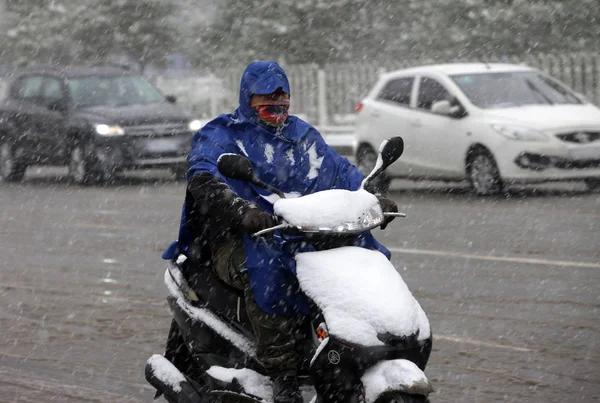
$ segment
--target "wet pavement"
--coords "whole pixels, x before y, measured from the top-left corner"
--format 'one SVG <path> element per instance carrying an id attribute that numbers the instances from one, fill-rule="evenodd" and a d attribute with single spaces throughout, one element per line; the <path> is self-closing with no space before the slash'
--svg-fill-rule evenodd
<path id="1" fill-rule="evenodd" d="M 434 349 L 426 372 L 436 390 L 431 402 L 556 402 L 600 400 L 600 193 L 588 193 L 581 184 L 518 188 L 501 197 L 476 198 L 459 186 L 401 183 L 396 185 L 391 195 L 408 218 L 396 220 L 386 231 L 375 230 L 376 236 L 393 251 L 394 263 L 430 318 L 434 334 Z M 0 402 L 151 402 L 154 390 L 144 382 L 143 368 L 149 355 L 162 352 L 170 320 L 162 278 L 165 269 L 159 254 L 176 236 L 184 185 L 160 173 L 152 180 L 131 177 L 106 187 L 80 187 L 37 170 L 23 184 L 0 184 Z"/>

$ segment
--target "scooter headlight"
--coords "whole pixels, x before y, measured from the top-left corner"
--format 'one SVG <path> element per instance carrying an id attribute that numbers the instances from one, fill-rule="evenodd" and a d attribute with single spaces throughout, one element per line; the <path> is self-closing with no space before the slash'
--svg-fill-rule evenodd
<path id="1" fill-rule="evenodd" d="M 384 222 L 384 217 L 383 212 L 379 204 L 375 204 L 360 216 L 356 221 L 348 222 L 344 222 L 334 226 L 305 226 L 298 228 L 303 232 L 335 233 L 343 234 L 346 233 L 350 234 L 364 232 L 374 228 L 380 225 Z"/>

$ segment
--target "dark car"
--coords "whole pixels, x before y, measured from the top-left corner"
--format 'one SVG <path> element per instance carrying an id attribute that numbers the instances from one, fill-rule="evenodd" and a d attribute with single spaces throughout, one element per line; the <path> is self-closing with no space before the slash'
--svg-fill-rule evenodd
<path id="1" fill-rule="evenodd" d="M 0 176 L 5 180 L 21 180 L 27 167 L 31 165 L 68 165 L 70 174 L 75 182 L 83 184 L 109 180 L 116 173 L 122 170 L 143 167 L 169 167 L 179 175 L 187 169 L 186 156 L 191 148 L 191 137 L 201 126 L 200 121 L 191 118 L 175 105 L 175 98 L 163 95 L 157 88 L 139 74 L 117 67 L 100 67 L 42 68 L 18 70 L 11 78 L 0 106 Z"/>

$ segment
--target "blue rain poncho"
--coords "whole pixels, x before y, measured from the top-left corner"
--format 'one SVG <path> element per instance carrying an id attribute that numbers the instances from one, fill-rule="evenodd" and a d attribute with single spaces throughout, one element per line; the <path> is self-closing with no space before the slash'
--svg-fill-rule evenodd
<path id="1" fill-rule="evenodd" d="M 216 176 L 226 183 L 238 196 L 259 206 L 262 210 L 273 214 L 273 204 L 263 196 L 269 197 L 270 193 L 249 183 L 230 179 L 222 176 L 217 169 L 217 160 L 223 153 L 234 153 L 246 156 L 251 161 L 256 174 L 260 179 L 284 192 L 304 195 L 333 188 L 355 190 L 360 187 L 363 177 L 362 173 L 347 160 L 339 155 L 328 146 L 315 128 L 295 116 L 290 116 L 283 127 L 275 128 L 261 123 L 250 105 L 251 94 L 269 94 L 280 88 L 290 95 L 288 79 L 281 67 L 276 62 L 255 62 L 247 67 L 242 77 L 238 109 L 232 114 L 223 114 L 206 124 L 193 138 L 193 148 L 188 158 L 191 167 L 187 174 L 188 183 L 194 175 L 206 173 Z M 314 250 L 312 246 L 287 240 L 277 234 L 272 239 L 244 237 L 247 268 L 254 297 L 261 308 L 268 313 L 279 315 L 294 315 L 298 313 L 308 313 L 308 304 L 305 296 L 300 290 L 295 274 L 295 253 Z M 195 236 L 188 225 L 187 212 L 184 205 L 178 241 L 163 254 L 164 259 L 172 259 L 178 253 L 185 254 L 188 246 Z M 379 250 L 389 258 L 391 254 L 369 232 L 356 237 L 355 245 Z"/>

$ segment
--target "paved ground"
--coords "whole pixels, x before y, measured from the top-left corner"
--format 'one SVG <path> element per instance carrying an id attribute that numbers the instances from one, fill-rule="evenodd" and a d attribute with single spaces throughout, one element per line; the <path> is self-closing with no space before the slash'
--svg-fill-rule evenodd
<path id="1" fill-rule="evenodd" d="M 600 400 L 600 194 L 585 193 L 583 185 L 553 186 L 512 190 L 507 197 L 475 198 L 459 188 L 401 183 L 392 194 L 407 218 L 376 234 L 394 251 L 394 263 L 428 314 L 434 331 L 434 349 L 427 372 L 436 389 L 432 402 L 552 402 L 593 401 Z M 0 184 L 0 402 L 150 402 L 153 392 L 143 379 L 144 362 L 151 354 L 162 351 L 170 319 L 164 298 L 160 252 L 175 237 L 184 184 L 163 179 L 122 181 L 106 188 L 79 188 L 62 179 L 33 172 L 23 184 Z"/>

